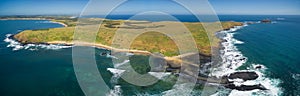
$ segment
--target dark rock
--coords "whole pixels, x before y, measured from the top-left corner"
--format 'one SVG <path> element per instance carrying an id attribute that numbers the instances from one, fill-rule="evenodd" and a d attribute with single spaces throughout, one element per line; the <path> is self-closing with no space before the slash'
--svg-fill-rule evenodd
<path id="1" fill-rule="evenodd" d="M 104 56 L 108 55 L 107 54 L 106 52 L 103 52 L 99 55 Z"/>
<path id="2" fill-rule="evenodd" d="M 166 72 L 178 73 L 179 71 L 179 69 L 170 68 L 166 68 Z"/>
<path id="3" fill-rule="evenodd" d="M 261 69 L 263 67 L 259 65 L 260 66 L 256 66 L 255 69 Z"/>
<path id="4" fill-rule="evenodd" d="M 247 24 L 255 24 L 255 22 L 247 22 Z"/>
<path id="5" fill-rule="evenodd" d="M 228 79 L 239 79 L 237 78 L 242 79 L 245 81 L 248 80 L 254 80 L 258 78 L 259 77 L 258 74 L 257 74 L 254 72 L 237 72 L 230 74 L 228 77 Z"/>
<path id="6" fill-rule="evenodd" d="M 228 88 L 233 89 L 241 91 L 248 91 L 257 89 L 264 90 L 269 90 L 267 89 L 262 85 L 261 84 L 255 85 L 246 85 L 236 86 L 233 84 L 229 84 L 224 87 Z"/>
<path id="7" fill-rule="evenodd" d="M 265 19 L 260 21 L 263 23 L 269 23 L 273 22 L 269 19 Z"/>
<path id="8" fill-rule="evenodd" d="M 242 61 L 246 60 L 246 58 L 240 58 L 242 59 L 238 59 Z"/>

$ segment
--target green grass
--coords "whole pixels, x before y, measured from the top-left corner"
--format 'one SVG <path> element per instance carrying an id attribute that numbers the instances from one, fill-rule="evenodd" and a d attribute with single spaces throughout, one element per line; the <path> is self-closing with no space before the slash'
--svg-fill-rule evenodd
<path id="1" fill-rule="evenodd" d="M 55 22 L 62 22 L 68 25 L 68 27 L 58 28 L 45 29 L 39 30 L 26 30 L 20 33 L 15 35 L 14 38 L 15 38 L 23 43 L 44 43 L 54 41 L 59 41 L 72 42 L 75 29 L 76 21 L 74 20 L 55 20 Z M 175 56 L 179 54 L 178 49 L 175 43 L 167 36 L 163 34 L 156 32 L 148 32 L 143 34 L 138 37 L 132 42 L 131 49 L 143 50 L 153 52 L 159 52 L 165 55 L 166 56 Z M 205 31 L 201 23 L 189 23 L 187 22 L 183 24 L 190 30 L 190 31 L 196 42 L 198 48 L 201 53 L 205 54 L 210 55 L 211 49 L 211 47 L 218 47 L 220 41 L 219 39 L 215 37 L 215 32 L 221 30 L 217 30 L 219 28 L 211 28 L 216 30 L 211 30 L 208 32 Z M 95 42 L 98 43 L 106 45 L 111 45 L 115 31 L 119 28 L 115 27 L 112 28 L 108 27 L 104 27 L 109 24 L 116 25 L 124 23 L 124 22 L 119 20 L 117 21 L 105 20 L 104 23 L 101 28 L 102 28 L 98 33 Z M 242 23 L 236 22 L 222 22 L 222 25 L 225 30 L 234 26 L 242 25 Z M 87 37 L 87 35 L 82 35 L 82 39 L 83 38 Z M 211 43 L 208 37 L 209 35 L 211 38 Z"/>

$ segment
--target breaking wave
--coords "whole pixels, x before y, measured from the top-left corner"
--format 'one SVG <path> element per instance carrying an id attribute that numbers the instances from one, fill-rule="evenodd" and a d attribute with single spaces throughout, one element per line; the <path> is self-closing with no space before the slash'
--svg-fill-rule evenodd
<path id="1" fill-rule="evenodd" d="M 163 79 L 168 76 L 172 74 L 171 73 L 161 72 L 149 72 L 149 74 L 157 78 L 157 79 L 161 79 L 159 80 Z"/>
<path id="2" fill-rule="evenodd" d="M 108 72 L 109 70 L 113 75 L 111 78 L 110 83 L 111 81 L 111 83 L 114 88 L 110 90 L 110 92 L 106 95 L 109 96 L 122 96 L 122 90 L 120 85 L 115 85 L 118 84 L 118 80 L 125 71 L 125 70 L 116 69 L 112 68 L 107 68 Z"/>
<path id="3" fill-rule="evenodd" d="M 114 86 L 114 89 L 110 90 L 110 92 L 106 95 L 109 96 L 122 96 L 122 90 L 120 85 L 118 85 Z"/>
<path id="4" fill-rule="evenodd" d="M 235 82 L 233 83 L 237 86 L 242 85 L 256 85 L 260 84 L 269 90 L 258 90 L 258 89 L 250 91 L 244 91 L 232 90 L 229 95 L 230 96 L 241 96 L 239 95 L 248 96 L 280 96 L 280 94 L 282 94 L 281 88 L 278 86 L 281 82 L 281 80 L 277 79 L 273 79 L 266 77 L 264 73 L 267 68 L 265 66 L 257 64 L 251 64 L 253 65 L 247 68 L 249 70 L 240 70 L 236 72 L 247 71 L 257 72 L 255 73 L 258 74 L 259 77 L 257 79 L 253 80 L 244 81 L 240 79 L 236 79 L 230 80 L 229 81 Z M 259 66 L 262 68 L 257 68 L 257 66 Z"/>
<path id="5" fill-rule="evenodd" d="M 293 79 L 298 80 L 300 80 L 300 74 L 292 74 Z"/>
<path id="6" fill-rule="evenodd" d="M 60 49 L 71 48 L 72 46 L 59 45 L 49 44 L 22 44 L 19 42 L 11 38 L 13 37 L 10 37 L 14 35 L 10 34 L 7 34 L 5 40 L 4 38 L 4 42 L 10 43 L 6 46 L 12 48 L 13 51 L 21 50 L 22 49 L 29 50 L 33 51 L 41 49 L 39 48 L 45 49 L 49 49 L 56 50 Z"/>
<path id="7" fill-rule="evenodd" d="M 245 26 L 237 26 L 233 28 L 232 28 L 229 30 L 218 32 L 224 35 L 221 39 L 224 41 L 221 44 L 221 45 L 223 48 L 224 49 L 220 51 L 220 54 L 222 59 L 222 63 L 220 67 L 212 69 L 211 76 L 221 77 L 230 73 L 233 73 L 237 68 L 241 66 L 245 63 L 247 62 L 247 58 L 239 51 L 235 45 L 238 44 L 243 44 L 243 42 L 235 39 L 232 37 L 234 37 L 234 33 L 231 33 L 237 31 L 237 30 L 242 28 Z"/>
<path id="8" fill-rule="evenodd" d="M 247 70 L 237 70 L 239 67 L 246 63 L 248 58 L 243 55 L 238 49 L 235 45 L 239 44 L 243 44 L 245 43 L 234 38 L 234 32 L 246 26 L 246 22 L 244 26 L 237 26 L 229 30 L 218 32 L 224 35 L 221 39 L 224 41 L 221 44 L 223 48 L 220 50 L 220 54 L 222 59 L 222 61 L 221 65 L 217 68 L 212 69 L 212 71 L 210 75 L 213 76 L 220 77 L 228 75 L 231 73 L 243 71 L 252 71 L 256 72 L 259 76 L 256 80 L 252 80 L 244 81 L 242 79 L 238 79 L 228 80 L 234 82 L 233 84 L 237 86 L 244 85 L 255 85 L 260 84 L 269 90 L 261 90 L 257 89 L 249 91 L 243 91 L 223 89 L 212 95 L 215 96 L 222 96 L 226 95 L 233 96 L 278 96 L 283 93 L 282 92 L 280 87 L 278 85 L 282 82 L 278 79 L 273 79 L 266 77 L 264 73 L 266 68 L 265 66 L 257 64 L 252 64 L 252 66 L 248 67 Z"/>

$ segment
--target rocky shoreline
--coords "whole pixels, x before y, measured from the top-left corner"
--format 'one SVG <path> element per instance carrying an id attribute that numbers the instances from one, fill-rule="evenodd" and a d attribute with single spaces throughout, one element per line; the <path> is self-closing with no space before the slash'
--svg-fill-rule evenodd
<path id="1" fill-rule="evenodd" d="M 209 75 L 200 73 L 198 76 L 198 82 L 199 84 L 212 83 L 219 84 L 227 88 L 239 90 L 243 91 L 246 90 L 251 90 L 258 89 L 267 90 L 261 85 L 245 85 L 237 86 L 233 84 L 234 83 L 229 80 L 232 79 L 238 79 L 236 78 L 242 79 L 246 81 L 248 80 L 252 80 L 256 79 L 258 75 L 254 72 L 238 72 L 225 76 L 224 76 L 220 78 L 207 76 Z M 199 65 L 201 70 L 208 70 L 212 67 L 213 67 L 215 63 L 211 63 L 212 59 L 212 55 L 207 55 L 200 53 L 193 54 L 195 55 L 199 55 L 201 65 L 192 64 L 191 62 L 188 62 L 180 60 L 180 58 L 189 58 L 187 57 L 194 55 L 188 55 L 169 57 L 159 57 L 158 55 L 157 59 L 163 60 L 165 64 L 159 64 L 165 66 L 159 66 L 162 68 L 156 68 L 158 69 L 165 68 L 164 71 L 175 73 L 180 73 L 181 65 L 181 63 L 186 63 L 192 66 L 198 67 Z M 91 46 L 103 49 L 112 50 L 116 51 L 117 52 L 124 52 L 131 53 L 139 55 L 148 55 L 155 56 L 155 54 L 150 53 L 152 52 L 137 50 L 127 50 L 114 48 L 110 46 L 100 44 L 81 42 L 70 42 L 58 41 L 48 42 L 36 43 L 24 42 L 18 41 L 13 35 L 8 38 L 15 40 L 19 42 L 23 45 L 32 44 L 39 44 L 50 45 L 55 44 L 53 45 L 73 46 Z M 219 60 L 222 58 L 218 58 L 218 55 L 220 55 L 219 50 L 222 50 L 221 41 L 218 48 L 213 48 L 214 52 L 216 52 L 213 59 Z M 183 72 L 188 74 L 187 75 L 191 75 L 192 76 L 194 74 L 189 74 L 191 72 Z M 224 29 L 226 30 L 230 30 L 230 28 L 228 29 Z M 210 63 L 211 64 L 208 64 L 206 63 Z"/>
<path id="2" fill-rule="evenodd" d="M 243 71 L 238 71 L 230 72 L 230 73 L 226 75 L 226 74 L 221 77 L 222 81 L 224 81 L 220 83 L 226 88 L 233 89 L 231 90 L 245 91 L 249 91 L 257 89 L 262 90 L 269 90 L 266 87 L 261 84 L 245 84 L 241 82 L 253 81 L 259 78 L 259 74 L 254 71 L 245 70 Z M 225 36 L 220 36 L 218 37 L 222 40 L 221 41 L 219 45 L 219 51 L 220 49 L 218 56 L 222 56 L 220 55 L 225 53 L 220 52 L 226 49 L 224 45 L 222 44 L 228 42 L 228 40 L 223 38 Z M 234 27 L 223 31 L 233 32 L 241 28 L 242 26 L 236 26 Z M 258 66 L 254 68 L 257 69 L 263 68 L 261 67 L 263 66 Z M 243 58 L 238 60 L 244 61 L 246 58 L 242 56 Z M 246 21 L 243 26 L 247 26 L 248 23 Z M 235 57 L 239 56 L 240 55 L 235 55 Z M 242 84 L 237 84 L 237 83 L 241 83 Z M 227 33 L 226 35 L 228 35 Z"/>

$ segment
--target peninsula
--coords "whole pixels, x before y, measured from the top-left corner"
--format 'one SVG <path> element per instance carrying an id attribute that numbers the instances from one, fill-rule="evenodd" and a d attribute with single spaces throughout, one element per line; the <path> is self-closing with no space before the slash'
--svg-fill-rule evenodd
<path id="1" fill-rule="evenodd" d="M 60 28 L 55 28 L 35 30 L 26 30 L 14 35 L 14 39 L 24 44 L 36 44 L 40 43 L 55 44 L 61 44 L 70 45 L 74 44 L 73 39 L 75 28 L 77 22 L 76 18 L 66 18 L 62 19 L 51 19 L 52 22 L 57 22 L 65 26 Z M 103 24 L 101 26 L 101 30 L 98 32 L 95 43 L 85 42 L 81 45 L 90 46 L 94 46 L 107 49 L 114 49 L 109 45 L 111 45 L 113 37 L 116 31 L 121 28 L 144 28 L 138 26 L 141 24 L 145 24 L 142 26 L 148 25 L 151 27 L 164 27 L 165 25 L 169 25 L 176 22 L 147 22 L 133 21 L 117 20 L 113 20 L 97 18 L 87 18 L 87 20 L 92 20 L 99 19 L 103 20 Z M 134 40 L 131 46 L 131 50 L 136 50 L 131 53 L 152 53 L 157 52 L 161 53 L 165 56 L 175 56 L 179 55 L 178 49 L 175 43 L 167 36 L 163 34 L 156 32 L 148 32 L 141 35 Z M 196 43 L 200 53 L 204 54 L 209 56 L 211 52 L 211 47 L 218 48 L 219 46 L 220 39 L 215 36 L 215 32 L 222 30 L 215 30 L 212 32 L 206 33 L 206 31 L 203 27 L 201 22 L 185 22 L 183 23 L 186 27 L 191 33 Z M 235 26 L 240 26 L 244 23 L 237 22 L 233 22 L 229 21 L 230 22 L 221 22 L 222 26 L 223 26 L 224 30 L 231 28 Z M 176 30 L 176 27 L 173 28 Z M 88 23 L 86 26 L 88 27 Z"/>
<path id="2" fill-rule="evenodd" d="M 160 61 L 163 61 L 167 64 L 156 64 L 161 66 L 158 69 L 164 68 L 160 71 L 164 71 L 171 72 L 177 74 L 181 72 L 181 64 L 188 64 L 192 68 L 196 68 L 200 67 L 202 71 L 202 64 L 206 63 L 211 62 L 212 50 L 218 51 L 220 48 L 220 44 L 222 40 L 216 36 L 215 32 L 222 31 L 217 28 L 209 28 L 214 30 L 206 31 L 202 25 L 205 23 L 201 22 L 183 22 L 183 25 L 190 31 L 192 36 L 193 36 L 198 49 L 200 53 L 187 54 L 179 55 L 179 51 L 173 40 L 169 37 L 161 33 L 157 32 L 147 32 L 139 36 L 133 41 L 129 51 L 131 53 L 138 54 L 142 54 L 148 56 L 150 55 Z M 85 20 L 93 22 L 95 20 L 102 20 L 101 30 L 97 34 L 95 42 L 78 42 L 74 42 L 74 37 L 73 37 L 77 22 L 76 18 L 69 18 L 65 19 L 51 19 L 52 22 L 56 22 L 65 26 L 60 28 L 55 28 L 35 30 L 26 30 L 14 35 L 11 37 L 23 44 L 54 44 L 73 45 L 76 43 L 76 45 L 81 44 L 78 46 L 92 46 L 106 49 L 111 50 L 115 50 L 123 52 L 128 52 L 128 50 L 124 50 L 111 47 L 113 37 L 118 29 L 133 29 L 156 28 L 168 26 L 180 22 L 168 21 L 155 22 L 143 21 L 114 20 L 105 19 L 101 18 L 85 18 Z M 252 80 L 257 78 L 257 74 L 253 72 L 249 72 L 239 73 L 238 72 L 231 75 L 220 77 L 210 77 L 206 74 L 202 73 L 198 75 L 198 84 L 204 84 L 204 82 L 207 82 L 219 84 L 231 89 L 244 90 L 265 89 L 262 85 L 248 86 L 234 86 L 228 79 L 238 77 L 248 80 L 249 77 L 251 81 Z M 221 22 L 223 29 L 221 30 L 228 30 L 236 26 L 241 26 L 244 24 L 240 22 L 227 21 L 229 22 Z M 189 61 L 184 61 L 180 58 L 187 58 L 196 54 L 200 54 L 200 60 L 201 65 L 199 65 Z M 192 73 L 187 70 L 182 71 L 187 75 L 194 76 Z M 160 53 L 164 56 L 159 56 L 152 54 L 156 52 Z M 89 24 L 84 24 L 84 27 L 89 27 Z M 212 24 L 217 22 L 205 22 L 207 24 L 209 23 Z M 172 30 L 177 30 L 174 25 Z M 124 31 L 127 32 L 132 32 L 130 31 Z M 134 68 L 137 66 L 133 66 Z"/>

